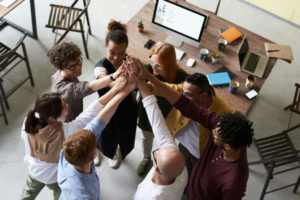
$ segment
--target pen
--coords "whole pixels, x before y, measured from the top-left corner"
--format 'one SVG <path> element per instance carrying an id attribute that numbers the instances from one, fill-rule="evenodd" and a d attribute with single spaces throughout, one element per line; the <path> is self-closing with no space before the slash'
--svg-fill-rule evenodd
<path id="1" fill-rule="evenodd" d="M 268 50 L 268 52 L 277 52 L 281 50 L 279 50 Z"/>

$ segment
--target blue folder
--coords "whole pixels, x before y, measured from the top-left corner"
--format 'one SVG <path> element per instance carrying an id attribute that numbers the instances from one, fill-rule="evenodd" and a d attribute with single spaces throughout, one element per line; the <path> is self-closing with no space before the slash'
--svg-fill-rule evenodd
<path id="1" fill-rule="evenodd" d="M 228 73 L 226 72 L 221 72 L 217 73 L 213 73 L 209 74 L 206 75 L 210 84 L 214 86 L 222 86 L 227 85 L 229 84 L 231 80 Z"/>

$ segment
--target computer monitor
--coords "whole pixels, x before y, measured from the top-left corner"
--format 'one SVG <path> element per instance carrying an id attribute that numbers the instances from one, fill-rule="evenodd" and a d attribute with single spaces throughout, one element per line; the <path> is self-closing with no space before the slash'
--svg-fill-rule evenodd
<path id="1" fill-rule="evenodd" d="M 163 32 L 167 33 L 170 37 L 175 37 L 175 41 L 184 41 L 196 46 L 199 46 L 199 44 L 203 31 L 208 16 L 195 11 L 175 3 L 165 0 L 157 0 L 155 6 L 152 20 L 152 24 L 154 28 L 158 29 Z M 178 43 L 173 45 L 178 47 Z"/>

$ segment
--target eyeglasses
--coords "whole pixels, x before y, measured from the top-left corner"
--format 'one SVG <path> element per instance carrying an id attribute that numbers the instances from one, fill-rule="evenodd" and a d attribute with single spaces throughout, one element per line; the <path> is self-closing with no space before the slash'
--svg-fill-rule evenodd
<path id="1" fill-rule="evenodd" d="M 153 158 L 158 170 L 159 171 L 156 158 L 155 155 L 155 153 L 160 149 L 154 149 L 156 150 L 152 151 Z"/>
<path id="2" fill-rule="evenodd" d="M 68 66 L 66 68 L 72 71 L 76 69 L 76 67 L 81 65 L 82 63 L 82 59 L 83 61 L 82 57 L 79 57 L 76 63 Z"/>
<path id="3" fill-rule="evenodd" d="M 149 57 L 148 60 L 151 66 L 156 66 L 157 68 L 161 68 L 161 64 L 155 62 L 151 60 L 151 57 Z"/>

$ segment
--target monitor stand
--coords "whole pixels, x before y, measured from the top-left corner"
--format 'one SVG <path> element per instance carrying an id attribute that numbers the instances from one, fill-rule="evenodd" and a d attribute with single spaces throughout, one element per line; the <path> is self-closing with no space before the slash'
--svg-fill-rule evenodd
<path id="1" fill-rule="evenodd" d="M 180 48 L 182 45 L 183 41 L 178 38 L 171 35 L 168 35 L 165 40 L 165 42 L 172 44 L 175 48 L 176 47 Z"/>

